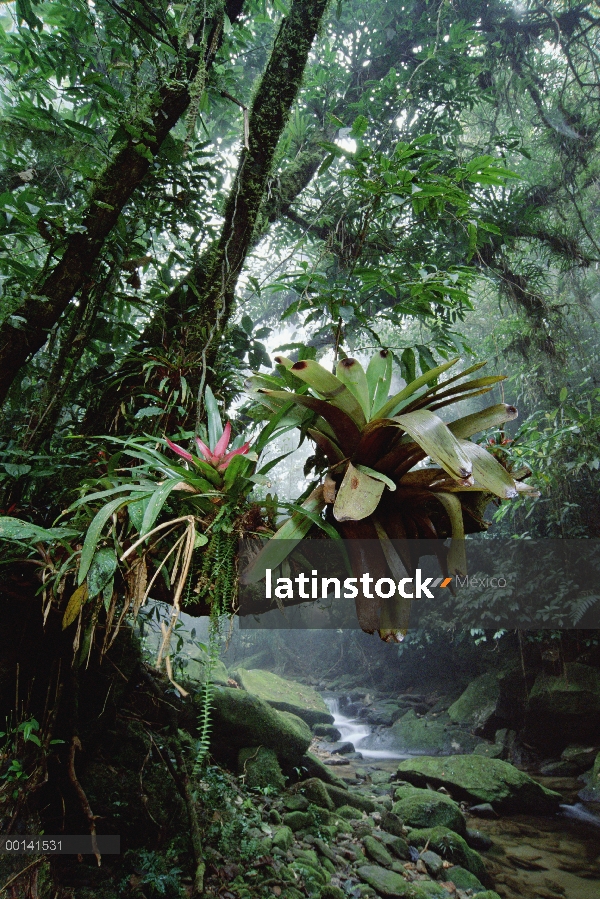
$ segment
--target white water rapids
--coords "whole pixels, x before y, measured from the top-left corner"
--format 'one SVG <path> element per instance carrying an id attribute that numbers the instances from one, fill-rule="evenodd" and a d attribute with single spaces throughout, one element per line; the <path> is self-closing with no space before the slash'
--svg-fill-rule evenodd
<path id="1" fill-rule="evenodd" d="M 334 726 L 340 731 L 341 741 L 352 743 L 356 751 L 361 753 L 364 758 L 381 759 L 402 759 L 410 756 L 406 753 L 400 753 L 385 749 L 371 749 L 364 745 L 367 738 L 371 736 L 372 730 L 371 726 L 354 718 L 348 718 L 340 712 L 338 697 L 330 697 L 324 696 L 324 700 L 334 718 Z"/>

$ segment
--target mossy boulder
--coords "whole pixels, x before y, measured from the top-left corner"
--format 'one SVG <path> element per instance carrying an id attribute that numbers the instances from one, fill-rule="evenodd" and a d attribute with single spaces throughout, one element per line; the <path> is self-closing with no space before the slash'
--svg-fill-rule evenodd
<path id="1" fill-rule="evenodd" d="M 274 833 L 272 840 L 272 846 L 278 848 L 284 851 L 290 849 L 294 842 L 293 832 L 290 827 L 286 825 L 279 826 Z"/>
<path id="2" fill-rule="evenodd" d="M 392 812 L 401 818 L 407 826 L 419 828 L 442 825 L 462 835 L 466 835 L 466 821 L 457 803 L 452 800 L 449 796 L 432 790 L 413 787 L 400 787 L 395 794 L 396 801 L 392 808 Z"/>
<path id="3" fill-rule="evenodd" d="M 199 647 L 191 644 L 185 644 L 185 648 L 181 657 L 180 662 L 182 670 L 182 679 L 199 684 L 205 683 L 208 669 L 209 658 L 207 653 Z M 220 658 L 212 662 L 210 678 L 211 682 L 223 685 L 227 685 L 229 675 L 226 667 Z"/>
<path id="4" fill-rule="evenodd" d="M 600 669 L 577 663 L 567 663 L 561 676 L 539 674 L 530 692 L 524 738 L 528 742 L 549 752 L 564 748 L 568 743 L 589 741 L 593 743 L 600 731 Z"/>
<path id="5" fill-rule="evenodd" d="M 377 807 L 373 800 L 358 793 L 347 790 L 343 790 L 337 787 L 331 785 L 327 785 L 327 790 L 336 808 L 344 805 L 348 805 L 365 812 L 370 813 L 375 811 Z"/>
<path id="6" fill-rule="evenodd" d="M 299 717 L 311 726 L 317 724 L 333 724 L 333 718 L 321 696 L 311 687 L 288 680 L 265 670 L 257 669 L 250 670 L 241 668 L 235 672 L 235 679 L 245 691 L 260 698 L 277 710 L 290 712 Z"/>
<path id="7" fill-rule="evenodd" d="M 473 897 L 473 899 L 502 899 L 497 892 L 490 890 L 484 890 L 486 891 L 476 893 Z"/>
<path id="8" fill-rule="evenodd" d="M 348 805 L 343 805 L 337 808 L 337 814 L 343 818 L 347 820 L 362 820 L 362 812 L 356 808 L 352 806 Z"/>
<path id="9" fill-rule="evenodd" d="M 304 829 L 311 826 L 313 822 L 313 816 L 308 812 L 294 811 L 288 813 L 283 816 L 283 824 L 294 832 Z"/>
<path id="10" fill-rule="evenodd" d="M 448 713 L 453 723 L 464 725 L 476 731 L 482 732 L 490 720 L 496 713 L 497 706 L 500 696 L 500 684 L 501 672 L 492 671 L 484 674 L 474 679 L 462 694 L 448 709 Z"/>
<path id="11" fill-rule="evenodd" d="M 446 899 L 448 892 L 440 885 L 428 880 L 411 882 L 407 880 L 400 874 L 375 865 L 364 865 L 359 867 L 357 873 L 361 880 L 373 888 L 378 895 L 395 899 Z"/>
<path id="12" fill-rule="evenodd" d="M 299 792 L 307 798 L 309 802 L 333 812 L 335 806 L 328 792 L 325 784 L 318 778 L 311 778 L 302 782 L 298 786 Z"/>
<path id="13" fill-rule="evenodd" d="M 364 865 L 359 867 L 357 873 L 360 879 L 375 889 L 377 893 L 385 897 L 393 897 L 393 899 L 410 896 L 410 883 L 404 879 L 401 875 L 382 867 L 375 865 Z"/>
<path id="14" fill-rule="evenodd" d="M 470 752 L 479 741 L 476 737 L 459 727 L 453 725 L 450 719 L 446 721 L 424 717 L 418 717 L 414 710 L 410 710 L 395 722 L 389 730 L 390 746 L 399 751 L 418 753 L 424 753 L 432 755 Z"/>
<path id="15" fill-rule="evenodd" d="M 409 844 L 419 849 L 426 846 L 444 859 L 448 860 L 467 869 L 481 881 L 485 881 L 487 877 L 484 863 L 479 853 L 469 847 L 465 840 L 459 835 L 444 826 L 438 826 L 433 828 L 413 829 L 407 837 Z"/>
<path id="16" fill-rule="evenodd" d="M 285 780 L 275 752 L 262 746 L 248 747 L 241 749 L 238 755 L 238 773 L 244 777 L 246 786 L 252 788 L 273 787 L 279 791 L 283 790 L 285 786 Z"/>
<path id="17" fill-rule="evenodd" d="M 525 813 L 550 814 L 556 812 L 562 799 L 561 795 L 540 785 L 528 775 L 506 762 L 477 755 L 459 755 L 447 758 L 437 758 L 429 757 L 415 758 L 399 763 L 397 775 L 415 786 L 445 786 L 456 800 L 467 800 L 474 803 L 490 803 L 496 811 Z"/>
<path id="18" fill-rule="evenodd" d="M 481 892 L 484 888 L 476 876 L 466 869 L 461 866 L 453 866 L 445 871 L 445 879 L 455 884 L 456 887 L 461 890 L 472 890 Z"/>
<path id="19" fill-rule="evenodd" d="M 321 737 L 331 742 L 338 742 L 341 738 L 341 733 L 333 724 L 314 724 L 312 729 L 315 736 Z"/>
<path id="20" fill-rule="evenodd" d="M 394 860 L 384 845 L 380 842 L 370 835 L 365 835 L 362 840 L 366 855 L 374 862 L 378 865 L 389 868 Z"/>
<path id="21" fill-rule="evenodd" d="M 212 699 L 213 709 L 212 713 L 213 723 L 211 749 L 216 758 L 235 758 L 240 749 L 250 746 L 261 746 L 274 751 L 279 762 L 297 764 L 305 753 L 310 743 L 312 735 L 306 723 L 290 715 L 281 714 L 259 698 L 239 689 L 223 687 L 215 687 Z"/>
<path id="22" fill-rule="evenodd" d="M 400 859 L 405 861 L 410 859 L 410 851 L 409 846 L 404 838 L 385 831 L 373 831 L 373 837 L 379 840 Z"/>

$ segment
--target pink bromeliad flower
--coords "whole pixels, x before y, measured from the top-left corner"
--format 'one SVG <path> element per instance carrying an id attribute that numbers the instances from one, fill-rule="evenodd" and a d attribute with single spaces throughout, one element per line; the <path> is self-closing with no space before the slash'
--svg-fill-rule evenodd
<path id="1" fill-rule="evenodd" d="M 197 445 L 200 453 L 204 460 L 219 471 L 225 471 L 232 460 L 234 456 L 247 454 L 251 444 L 247 441 L 243 446 L 231 451 L 227 452 L 231 434 L 231 423 L 227 422 L 222 435 L 212 450 L 197 437 L 195 439 Z M 169 447 L 180 456 L 190 462 L 194 463 L 194 458 L 192 454 L 188 452 L 178 445 L 166 438 L 166 441 Z"/>

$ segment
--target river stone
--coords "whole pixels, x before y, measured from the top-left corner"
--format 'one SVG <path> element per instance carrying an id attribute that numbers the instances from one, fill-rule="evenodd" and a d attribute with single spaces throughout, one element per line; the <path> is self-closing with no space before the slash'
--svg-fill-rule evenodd
<path id="1" fill-rule="evenodd" d="M 486 851 L 492 847 L 493 842 L 487 834 L 475 829 L 467 829 L 465 838 L 469 846 L 474 849 Z"/>
<path id="2" fill-rule="evenodd" d="M 399 837 L 404 837 L 403 822 L 400 817 L 390 810 L 386 810 L 382 816 L 381 826 L 388 832 Z"/>
<path id="3" fill-rule="evenodd" d="M 426 850 L 420 854 L 421 861 L 424 863 L 430 876 L 437 879 L 444 869 L 443 866 L 443 860 L 438 854 L 430 850 Z"/>
<path id="4" fill-rule="evenodd" d="M 358 820 L 362 819 L 362 812 L 355 808 L 349 805 L 345 805 L 338 807 L 337 814 L 347 820 Z"/>
<path id="5" fill-rule="evenodd" d="M 471 681 L 464 692 L 448 709 L 448 713 L 452 721 L 456 724 L 461 724 L 469 727 L 477 733 L 481 733 L 485 730 L 488 723 L 496 713 L 497 706 L 500 696 L 500 684 L 501 672 L 494 671 L 485 673 Z"/>
<path id="6" fill-rule="evenodd" d="M 404 838 L 382 831 L 374 831 L 373 836 L 379 840 L 401 860 L 410 860 L 410 850 L 408 844 Z"/>
<path id="7" fill-rule="evenodd" d="M 186 648 L 182 657 L 178 660 L 183 667 L 182 679 L 201 684 L 206 682 L 206 673 L 208 668 L 209 658 L 208 653 L 196 645 L 185 644 Z M 217 659 L 212 662 L 210 679 L 212 683 L 227 685 L 229 675 L 226 667 L 220 659 Z"/>
<path id="8" fill-rule="evenodd" d="M 293 811 L 283 815 L 283 824 L 292 830 L 294 833 L 304 828 L 309 827 L 313 822 L 313 816 L 307 812 L 297 811 Z"/>
<path id="9" fill-rule="evenodd" d="M 363 837 L 362 842 L 367 856 L 378 865 L 385 867 L 389 867 L 394 860 L 385 847 L 372 836 L 368 835 Z"/>
<path id="10" fill-rule="evenodd" d="M 347 899 L 347 894 L 340 888 L 334 885 L 329 884 L 324 886 L 321 890 L 319 894 L 319 899 Z M 283 899 L 283 893 L 281 898 Z"/>
<path id="11" fill-rule="evenodd" d="M 571 744 L 563 750 L 561 757 L 562 759 L 576 768 L 578 772 L 586 771 L 593 764 L 597 753 L 597 745 L 593 746 L 584 746 Z"/>
<path id="12" fill-rule="evenodd" d="M 497 892 L 490 890 L 485 890 L 487 891 L 479 892 L 473 896 L 473 899 L 502 899 Z"/>
<path id="13" fill-rule="evenodd" d="M 413 787 L 401 787 L 394 793 L 397 800 L 392 807 L 392 812 L 400 818 L 409 826 L 419 828 L 442 825 L 462 835 L 466 834 L 466 821 L 458 805 L 450 797 L 432 790 Z"/>
<path id="14" fill-rule="evenodd" d="M 449 718 L 445 721 L 439 719 L 419 718 L 412 709 L 395 722 L 389 730 L 389 745 L 396 750 L 419 753 L 424 752 L 431 754 L 447 754 L 470 752 L 479 741 L 476 737 L 459 727 L 453 725 Z"/>
<path id="15" fill-rule="evenodd" d="M 483 742 L 476 745 L 473 751 L 473 754 L 480 755 L 490 758 L 502 758 L 505 754 L 505 748 L 502 744 L 490 743 L 483 743 Z"/>
<path id="16" fill-rule="evenodd" d="M 311 687 L 288 680 L 270 672 L 259 669 L 249 670 L 242 668 L 235 671 L 235 678 L 244 690 L 260 698 L 276 709 L 293 713 L 310 725 L 321 724 L 333 724 L 334 720 L 321 696 Z"/>
<path id="17" fill-rule="evenodd" d="M 294 841 L 293 833 L 290 827 L 286 825 L 277 828 L 273 835 L 272 842 L 273 847 L 276 847 L 284 851 L 290 849 Z"/>
<path id="18" fill-rule="evenodd" d="M 374 888 L 376 892 L 386 897 L 407 897 L 411 896 L 411 884 L 405 880 L 402 876 L 379 866 L 373 865 L 364 865 L 359 867 L 357 873 L 361 880 Z"/>
<path id="19" fill-rule="evenodd" d="M 469 847 L 465 840 L 459 835 L 443 826 L 438 826 L 433 828 L 413 829 L 408 836 L 408 841 L 410 845 L 420 849 L 426 846 L 443 858 L 448 860 L 467 869 L 481 880 L 486 880 L 486 872 L 484 863 L 479 853 Z"/>
<path id="20" fill-rule="evenodd" d="M 484 888 L 476 876 L 466 869 L 461 866 L 454 866 L 446 870 L 445 875 L 445 879 L 455 884 L 456 887 L 461 890 L 472 890 L 481 892 Z"/>
<path id="21" fill-rule="evenodd" d="M 416 786 L 425 786 L 429 784 L 435 787 L 443 786 L 450 790 L 458 800 L 466 800 L 478 803 L 491 803 L 495 809 L 505 812 L 548 814 L 556 812 L 562 799 L 560 794 L 544 787 L 509 763 L 499 760 L 472 755 L 443 758 L 422 757 L 403 761 L 398 768 L 398 775 Z"/>
<path id="22" fill-rule="evenodd" d="M 376 805 L 374 801 L 369 798 L 348 790 L 343 790 L 328 784 L 327 790 L 334 804 L 337 808 L 343 805 L 349 805 L 362 811 L 369 813 L 376 811 Z"/>
<path id="23" fill-rule="evenodd" d="M 285 781 L 276 755 L 274 751 L 263 746 L 240 749 L 238 756 L 238 773 L 244 776 L 246 787 L 251 788 L 273 787 L 278 791 L 282 791 L 285 786 Z"/>
<path id="24" fill-rule="evenodd" d="M 333 811 L 335 807 L 333 802 L 327 791 L 325 784 L 318 778 L 311 778 L 302 782 L 298 786 L 299 791 L 312 803 L 322 808 Z"/>
<path id="25" fill-rule="evenodd" d="M 544 674 L 539 674 L 529 695 L 528 712 L 524 738 L 527 742 L 545 749 L 564 748 L 567 739 L 571 742 L 587 741 L 594 742 L 600 732 L 600 671 L 593 667 L 578 663 L 567 663 L 563 674 L 556 676 Z"/>
<path id="26" fill-rule="evenodd" d="M 283 797 L 283 804 L 285 809 L 289 811 L 306 811 L 310 805 L 309 801 L 305 796 L 298 794 L 288 794 Z"/>
<path id="27" fill-rule="evenodd" d="M 310 729 L 306 723 L 295 716 L 282 714 L 257 697 L 239 689 L 215 686 L 212 697 L 212 725 L 211 749 L 216 757 L 230 756 L 245 747 L 260 745 L 275 752 L 279 761 L 294 764 L 299 763 L 310 744 L 312 737 Z"/>
<path id="28" fill-rule="evenodd" d="M 320 737 L 325 738 L 332 742 L 338 742 L 341 738 L 341 733 L 333 724 L 315 724 L 312 728 L 314 735 Z"/>

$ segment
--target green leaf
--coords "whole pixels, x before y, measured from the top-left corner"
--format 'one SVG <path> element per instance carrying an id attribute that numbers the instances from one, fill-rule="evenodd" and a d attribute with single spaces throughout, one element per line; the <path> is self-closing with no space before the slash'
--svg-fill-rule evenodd
<path id="1" fill-rule="evenodd" d="M 291 372 L 315 391 L 325 400 L 335 407 L 340 409 L 354 421 L 359 428 L 365 426 L 366 420 L 362 407 L 355 396 L 342 381 L 314 360 L 307 359 L 297 363 L 291 368 Z"/>
<path id="2" fill-rule="evenodd" d="M 508 421 L 514 420 L 519 415 L 515 407 L 502 403 L 487 408 L 479 412 L 462 417 L 452 422 L 448 423 L 448 427 L 453 434 L 458 438 L 469 438 L 473 435 L 486 429 L 499 426 Z"/>
<path id="3" fill-rule="evenodd" d="M 365 519 L 374 512 L 378 505 L 385 486 L 384 482 L 381 477 L 377 479 L 349 463 L 341 485 L 337 493 L 333 509 L 333 514 L 337 521 L 355 521 Z"/>
<path id="4" fill-rule="evenodd" d="M 121 506 L 126 504 L 127 500 L 120 497 L 108 503 L 99 510 L 90 524 L 87 531 L 82 550 L 80 560 L 80 566 L 78 576 L 78 585 L 81 586 L 85 579 L 89 569 L 98 543 L 101 537 L 102 531 L 106 523 L 111 517 Z"/>
<path id="5" fill-rule="evenodd" d="M 466 440 L 458 440 L 465 453 L 471 460 L 473 468 L 473 476 L 475 480 L 475 486 L 481 486 L 503 499 L 514 499 L 517 495 L 517 490 L 513 479 L 502 465 L 496 460 L 492 454 L 479 445 Z"/>
<path id="6" fill-rule="evenodd" d="M 387 399 L 392 373 L 392 354 L 387 350 L 383 349 L 374 354 L 370 360 L 367 369 L 366 376 L 372 413 L 374 415 L 377 409 Z"/>
<path id="7" fill-rule="evenodd" d="M 452 359 L 429 371 L 407 384 L 405 388 L 390 399 L 379 411 L 378 416 L 383 418 L 392 417 L 402 402 L 407 398 L 411 396 L 421 387 L 436 379 L 441 374 L 459 361 L 459 356 Z"/>
<path id="8" fill-rule="evenodd" d="M 568 394 L 568 390 L 565 386 L 560 391 L 559 396 L 559 400 L 562 404 L 567 398 Z"/>
<path id="9" fill-rule="evenodd" d="M 345 384 L 358 401 L 364 414 L 366 420 L 368 420 L 370 415 L 370 402 L 369 391 L 365 372 L 362 366 L 358 360 L 351 358 L 344 358 L 337 364 L 336 375 L 341 382 Z"/>
<path id="10" fill-rule="evenodd" d="M 170 494 L 180 482 L 178 479 L 169 479 L 158 487 L 152 495 L 149 501 L 145 511 L 140 532 L 141 537 L 151 530 L 155 522 Z"/>
<path id="11" fill-rule="evenodd" d="M 361 464 L 356 464 L 356 469 L 364 473 L 377 480 L 381 480 L 391 491 L 396 491 L 396 485 L 393 480 L 380 472 Z"/>
<path id="12" fill-rule="evenodd" d="M 463 480 L 469 478 L 472 472 L 472 463 L 460 443 L 441 419 L 433 413 L 427 410 L 420 410 L 393 418 L 413 439 L 430 458 L 457 480 Z"/>
<path id="13" fill-rule="evenodd" d="M 46 529 L 7 515 L 0 518 L 0 540 L 14 541 L 19 542 L 51 542 L 78 535 L 79 531 L 61 527 Z"/>
<path id="14" fill-rule="evenodd" d="M 205 392 L 205 406 L 207 414 L 208 432 L 209 447 L 212 451 L 217 443 L 223 432 L 223 427 L 217 403 L 210 387 L 206 385 Z"/>
<path id="15" fill-rule="evenodd" d="M 264 578 L 267 569 L 275 570 L 308 532 L 313 522 L 307 513 L 320 513 L 325 506 L 322 486 L 316 488 L 302 504 L 298 511 L 293 514 L 268 541 L 250 565 L 241 573 L 240 580 L 242 584 L 254 584 Z"/>
<path id="16" fill-rule="evenodd" d="M 449 553 L 447 558 L 449 571 L 453 574 L 466 576 L 467 570 L 463 516 L 462 506 L 457 496 L 440 491 L 432 493 L 444 507 L 449 518 L 452 532 L 452 539 Z"/>
<path id="17" fill-rule="evenodd" d="M 104 588 L 112 578 L 117 566 L 117 560 L 114 548 L 105 547 L 98 550 L 95 554 L 93 559 L 87 576 L 88 594 L 89 599 L 93 598 L 102 592 Z"/>

